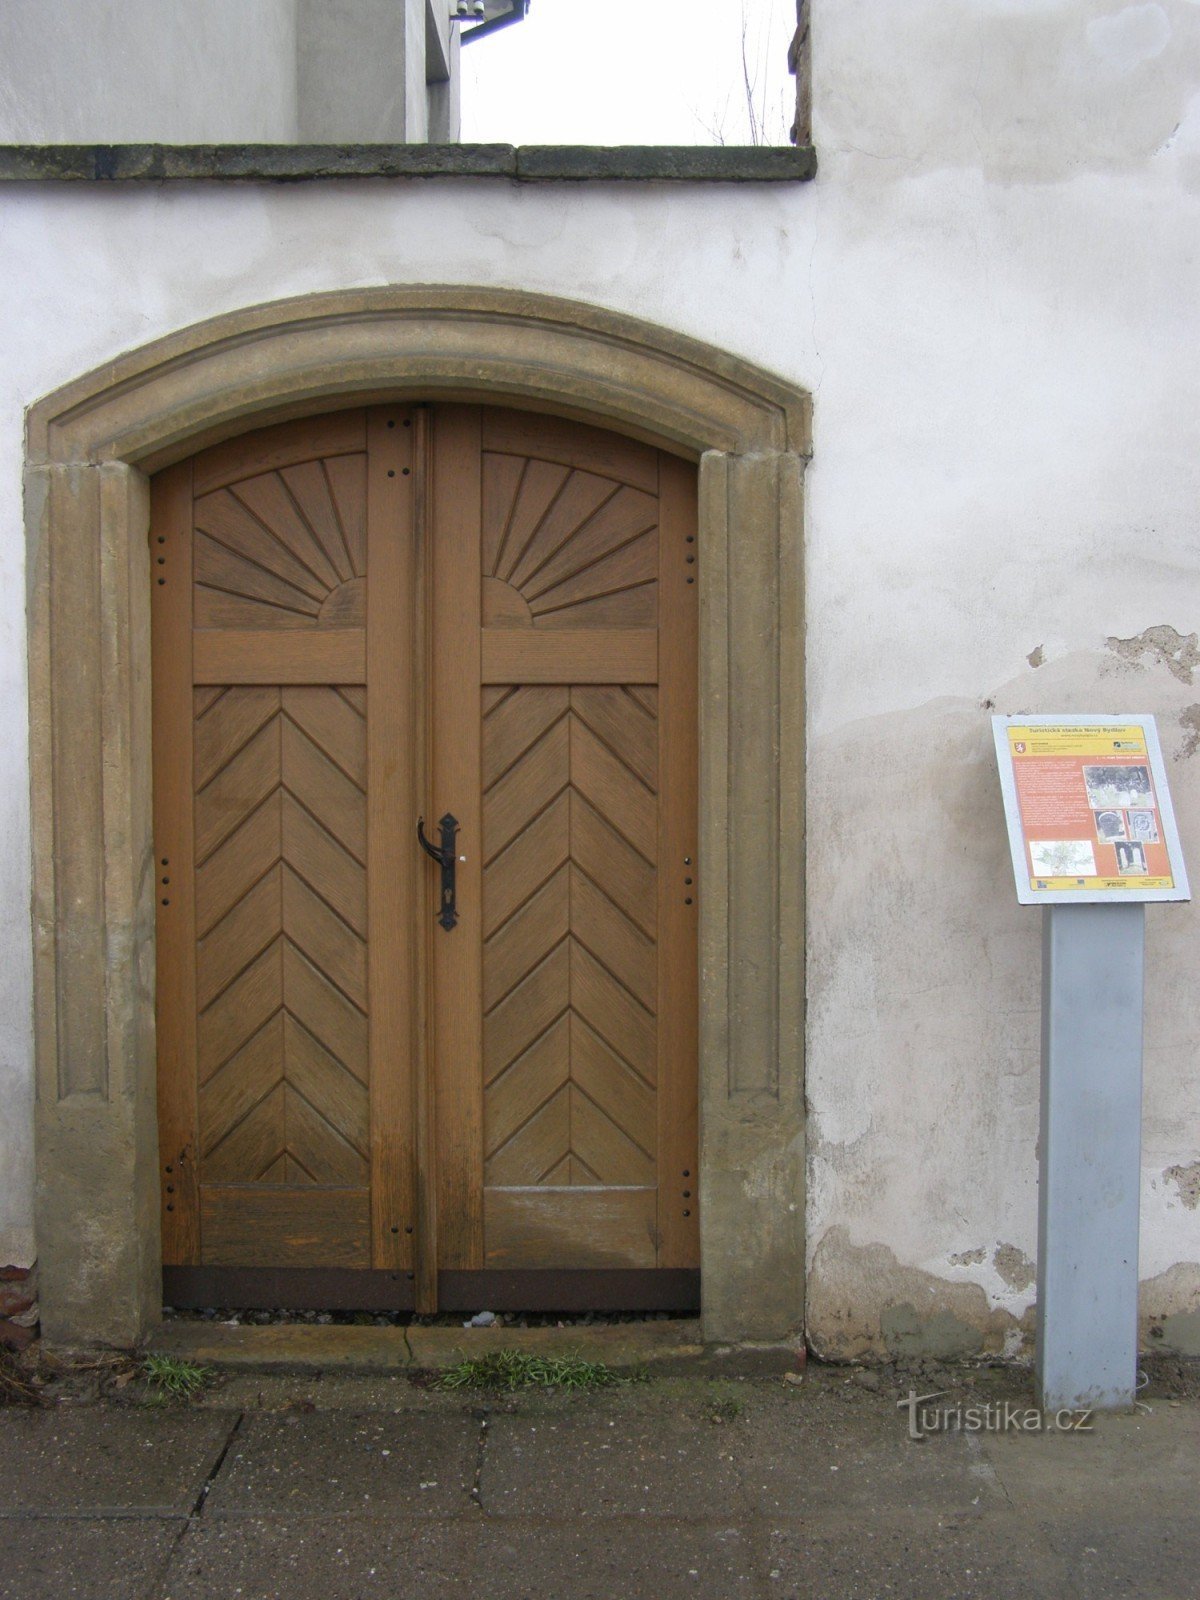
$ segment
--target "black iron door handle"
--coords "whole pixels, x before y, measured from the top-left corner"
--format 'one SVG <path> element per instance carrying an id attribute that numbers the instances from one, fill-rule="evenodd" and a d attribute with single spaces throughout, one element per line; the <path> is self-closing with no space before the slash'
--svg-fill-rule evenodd
<path id="1" fill-rule="evenodd" d="M 418 819 L 416 830 L 419 843 L 426 852 L 441 868 L 440 910 L 437 919 L 445 931 L 451 931 L 459 919 L 456 907 L 456 836 L 459 826 L 455 817 L 448 812 L 439 821 L 440 846 L 433 845 L 423 831 L 423 817 Z"/>

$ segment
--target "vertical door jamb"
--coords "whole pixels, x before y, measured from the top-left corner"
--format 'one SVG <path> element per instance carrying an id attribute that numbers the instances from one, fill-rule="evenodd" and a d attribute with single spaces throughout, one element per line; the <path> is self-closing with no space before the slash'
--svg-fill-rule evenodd
<path id="1" fill-rule="evenodd" d="M 151 487 L 151 573 L 152 741 L 154 808 L 154 861 L 156 897 L 157 1032 L 160 1191 L 162 1198 L 162 1260 L 170 1266 L 200 1263 L 200 1220 L 196 1027 L 193 736 L 194 721 L 192 583 L 192 462 L 188 460 L 156 476 Z"/>
<path id="2" fill-rule="evenodd" d="M 701 878 L 698 861 L 698 646 L 697 475 L 692 464 L 659 452 L 659 722 L 658 983 L 659 1051 L 658 1074 L 658 1267 L 691 1267 L 699 1265 L 698 1101 L 699 1021 L 698 921 Z"/>

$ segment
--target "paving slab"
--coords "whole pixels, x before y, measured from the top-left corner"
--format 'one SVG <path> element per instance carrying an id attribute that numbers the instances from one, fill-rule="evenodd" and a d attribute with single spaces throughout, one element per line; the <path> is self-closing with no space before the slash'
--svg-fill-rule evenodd
<path id="1" fill-rule="evenodd" d="M 468 1414 L 403 1414 L 356 1416 L 341 1413 L 246 1416 L 206 1501 L 205 1514 L 214 1518 L 270 1515 L 340 1517 L 396 1512 L 419 1517 L 456 1514 L 467 1508 L 479 1456 L 480 1423 Z"/>
<path id="2" fill-rule="evenodd" d="M 190 1526 L 173 1559 L 162 1593 L 163 1600 L 212 1600 L 233 1595 L 246 1600 L 395 1600 L 398 1593 L 428 1600 L 634 1600 L 762 1600 L 776 1589 L 766 1581 L 766 1558 L 759 1538 L 728 1521 L 620 1520 L 581 1524 L 525 1519 L 489 1520 L 476 1511 L 470 1517 L 423 1524 L 396 1520 L 199 1522 Z"/>
<path id="3" fill-rule="evenodd" d="M 770 1593 L 778 1600 L 939 1600 L 1066 1600 L 1072 1596 L 1065 1567 L 1039 1548 L 1031 1547 L 1027 1531 L 1014 1516 L 991 1516 L 985 1521 L 951 1514 L 941 1517 L 927 1513 L 904 1519 L 854 1517 L 811 1525 L 787 1524 L 772 1528 L 768 1544 Z"/>
<path id="4" fill-rule="evenodd" d="M 694 1419 L 668 1415 L 617 1415 L 604 1411 L 542 1416 L 496 1416 L 491 1420 L 480 1480 L 479 1498 L 487 1514 L 575 1518 L 626 1516 L 683 1517 L 725 1517 L 741 1502 L 738 1470 L 726 1437 L 716 1428 L 700 1432 Z"/>
<path id="5" fill-rule="evenodd" d="M 1177 1408 L 1160 1404 L 1147 1411 L 1096 1416 L 1090 1432 L 1018 1431 L 980 1436 L 980 1448 L 1014 1506 L 1036 1517 L 1052 1507 L 1057 1514 L 1074 1515 L 1103 1510 L 1119 1518 L 1127 1514 L 1131 1502 L 1141 1499 L 1140 1485 L 1153 1483 L 1153 1508 L 1162 1512 L 1173 1510 L 1194 1524 L 1200 1499 L 1196 1476 L 1200 1460 L 1200 1409 L 1193 1405 Z M 1195 1592 L 1200 1595 L 1200 1568 Z"/>
<path id="6" fill-rule="evenodd" d="M 767 1561 L 759 1532 L 729 1519 L 685 1519 L 636 1517 L 565 1521 L 508 1518 L 475 1520 L 454 1524 L 430 1559 L 431 1592 L 441 1600 L 461 1600 L 466 1595 L 483 1594 L 490 1600 L 743 1600 L 759 1600 L 774 1591 L 766 1582 Z"/>
<path id="7" fill-rule="evenodd" d="M 905 1417 L 888 1398 L 869 1396 L 849 1405 L 815 1394 L 787 1404 L 757 1405 L 729 1431 L 737 1437 L 747 1501 L 758 1515 L 790 1517 L 852 1512 L 863 1516 L 930 1509 L 968 1513 L 1003 1503 L 1004 1497 L 993 1471 L 979 1459 L 965 1434 L 935 1436 L 917 1444 L 908 1438 Z"/>
<path id="8" fill-rule="evenodd" d="M 0 1410 L 0 1519 L 23 1513 L 95 1516 L 181 1516 L 191 1511 L 228 1438 L 234 1419 L 227 1414 L 169 1410 L 137 1410 L 112 1407 L 71 1410 Z"/>
<path id="9" fill-rule="evenodd" d="M 130 1384 L 103 1402 L 0 1414 L 0 1600 L 255 1600 L 392 1600 L 412 1592 L 425 1600 L 683 1600 L 811 1600 L 1116 1600 L 1195 1600 L 1200 1591 L 1200 1502 L 1194 1488 L 1200 1449 L 1200 1406 L 1188 1399 L 1155 1401 L 1149 1413 L 1101 1419 L 1094 1435 L 938 1433 L 914 1444 L 895 1396 L 819 1369 L 799 1385 L 774 1380 L 669 1378 L 597 1391 L 466 1397 L 413 1386 L 407 1377 L 342 1370 L 325 1376 L 242 1372 L 217 1386 L 202 1407 L 147 1410 Z"/>
<path id="10" fill-rule="evenodd" d="M 57 1519 L 44 1518 L 8 1519 L 0 1527 L 0 1600 L 125 1600 L 142 1600 L 152 1591 L 155 1575 L 162 1572 L 184 1525 L 181 1521 L 128 1519 L 91 1520 L 76 1517 Z"/>
<path id="11" fill-rule="evenodd" d="M 1194 1507 L 1190 1515 L 1160 1515 L 1149 1505 L 1139 1504 L 1133 1514 L 1119 1519 L 1093 1513 L 1042 1525 L 1044 1539 L 1070 1572 L 1075 1593 L 1083 1600 L 1106 1600 L 1110 1596 L 1130 1597 L 1134 1600 L 1195 1600 L 1200 1591 L 1200 1524 Z"/>
<path id="12" fill-rule="evenodd" d="M 407 1518 L 247 1517 L 221 1519 L 206 1516 L 190 1524 L 175 1551 L 155 1600 L 309 1600 L 397 1600 L 398 1596 L 419 1595 L 421 1600 L 430 1600 L 421 1580 L 419 1525 Z"/>

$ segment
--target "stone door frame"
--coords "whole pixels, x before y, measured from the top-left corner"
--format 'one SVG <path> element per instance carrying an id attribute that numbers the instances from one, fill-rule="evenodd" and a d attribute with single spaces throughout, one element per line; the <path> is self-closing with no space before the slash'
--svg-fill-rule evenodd
<path id="1" fill-rule="evenodd" d="M 224 438 L 290 417 L 402 398 L 518 405 L 617 430 L 699 462 L 701 976 L 700 1096 L 703 1330 L 709 1340 L 779 1340 L 803 1326 L 804 719 L 802 477 L 811 435 L 808 396 L 778 377 L 710 346 L 623 315 L 548 296 L 450 286 L 320 293 L 237 311 L 158 340 L 50 394 L 28 412 L 25 496 L 29 593 L 35 1041 L 37 1079 L 36 1222 L 43 1333 L 57 1345 L 134 1345 L 159 1318 L 161 1296 L 154 1006 L 155 881 L 151 808 L 149 474 Z"/>

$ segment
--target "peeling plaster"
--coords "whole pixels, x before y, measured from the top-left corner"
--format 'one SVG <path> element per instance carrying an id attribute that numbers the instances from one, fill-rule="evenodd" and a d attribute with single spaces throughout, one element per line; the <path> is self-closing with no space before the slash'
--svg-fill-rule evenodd
<path id="1" fill-rule="evenodd" d="M 1035 649 L 1028 654 L 1026 658 L 1031 668 L 1035 669 L 1039 667 L 1043 664 L 1045 658 L 1043 645 L 1038 645 Z"/>
<path id="2" fill-rule="evenodd" d="M 993 1264 L 1000 1277 L 1014 1290 L 1023 1291 L 1032 1287 L 1036 1280 L 1036 1271 L 1034 1263 L 1020 1250 L 1012 1244 L 1001 1243 L 997 1247 L 993 1257 Z"/>
<path id="3" fill-rule="evenodd" d="M 1174 1182 L 1178 1189 L 1180 1197 L 1187 1208 L 1195 1210 L 1200 1206 L 1200 1160 L 1187 1165 L 1174 1165 L 1164 1170 L 1164 1177 Z"/>
<path id="4" fill-rule="evenodd" d="M 1193 673 L 1200 664 L 1200 651 L 1197 632 L 1184 636 L 1171 626 L 1163 624 L 1147 628 L 1140 634 L 1130 638 L 1109 637 L 1106 641 L 1108 648 L 1132 665 L 1139 665 L 1144 656 L 1149 656 L 1151 665 L 1163 665 L 1179 681 L 1190 685 L 1193 681 Z"/>
<path id="5" fill-rule="evenodd" d="M 1180 726 L 1186 731 L 1185 741 L 1176 755 L 1176 760 L 1183 760 L 1191 757 L 1200 746 L 1200 704 L 1194 704 L 1185 708 L 1179 715 Z"/>
<path id="6" fill-rule="evenodd" d="M 846 1228 L 833 1227 L 823 1237 L 814 1254 L 808 1292 L 809 1341 L 818 1358 L 834 1361 L 924 1357 L 958 1359 L 981 1355 L 1026 1356 L 1032 1352 L 1033 1310 L 1028 1308 L 1019 1318 L 1002 1308 L 991 1306 L 982 1285 L 946 1281 L 923 1269 L 905 1266 L 885 1244 L 854 1245 Z"/>
<path id="7" fill-rule="evenodd" d="M 1200 1356 L 1200 1265 L 1179 1262 L 1157 1277 L 1141 1283 L 1139 1298 L 1139 1343 L 1143 1349 L 1195 1357 Z"/>

